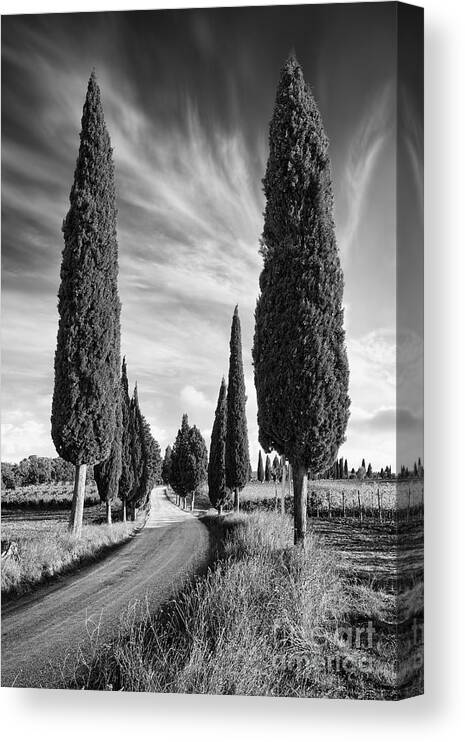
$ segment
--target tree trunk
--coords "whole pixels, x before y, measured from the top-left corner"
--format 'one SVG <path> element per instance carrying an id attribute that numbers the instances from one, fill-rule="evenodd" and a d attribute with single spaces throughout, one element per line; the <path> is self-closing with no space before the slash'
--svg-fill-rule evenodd
<path id="1" fill-rule="evenodd" d="M 112 518 L 111 501 L 107 500 L 106 503 L 106 520 L 108 525 L 112 525 Z"/>
<path id="2" fill-rule="evenodd" d="M 277 512 L 278 508 L 278 494 L 277 481 L 277 477 L 275 476 L 274 480 L 275 498 L 275 512 Z"/>
<path id="3" fill-rule="evenodd" d="M 294 465 L 293 470 L 294 498 L 294 545 L 304 545 L 306 536 L 307 498 L 307 490 L 308 482 L 307 471 L 305 467 L 301 465 Z"/>
<path id="4" fill-rule="evenodd" d="M 192 493 L 191 504 L 191 512 L 194 511 L 195 503 L 195 492 Z"/>
<path id="5" fill-rule="evenodd" d="M 285 513 L 285 500 L 286 478 L 286 466 L 284 457 L 282 457 L 282 475 L 281 502 L 281 514 L 284 515 Z"/>
<path id="6" fill-rule="evenodd" d="M 217 506 L 218 516 L 221 516 L 222 514 L 222 505 Z"/>
<path id="7" fill-rule="evenodd" d="M 122 511 L 122 518 L 123 522 L 126 522 L 127 518 L 127 512 L 126 499 L 124 499 L 122 503 L 123 508 Z"/>
<path id="8" fill-rule="evenodd" d="M 68 529 L 72 534 L 78 538 L 81 537 L 83 516 L 86 477 L 87 464 L 75 465 L 75 475 L 73 497 Z"/>
<path id="9" fill-rule="evenodd" d="M 239 501 L 239 489 L 236 487 L 234 490 L 234 508 L 235 512 L 239 512 L 240 508 Z"/>

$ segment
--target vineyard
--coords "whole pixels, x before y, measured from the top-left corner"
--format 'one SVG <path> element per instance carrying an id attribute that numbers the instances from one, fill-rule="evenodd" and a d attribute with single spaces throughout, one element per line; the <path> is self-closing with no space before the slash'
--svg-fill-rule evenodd
<path id="1" fill-rule="evenodd" d="M 358 518 L 360 521 L 367 518 L 382 521 L 407 521 L 423 517 L 423 503 L 424 497 L 423 480 L 413 479 L 409 480 L 379 481 L 327 480 L 310 481 L 308 485 L 308 497 L 307 510 L 309 517 L 325 518 L 340 517 Z M 241 500 L 241 508 L 247 512 L 262 508 L 271 509 L 281 507 L 281 484 L 252 482 L 243 489 Z M 293 503 L 292 489 L 287 482 L 285 496 L 285 512 L 292 512 Z"/>
<path id="2" fill-rule="evenodd" d="M 2 510 L 29 509 L 55 509 L 70 508 L 73 494 L 73 485 L 70 483 L 45 483 L 40 484 L 24 486 L 2 491 L 1 505 Z M 99 504 L 100 500 L 95 483 L 93 482 L 87 485 L 86 492 L 85 506 L 90 507 Z"/>

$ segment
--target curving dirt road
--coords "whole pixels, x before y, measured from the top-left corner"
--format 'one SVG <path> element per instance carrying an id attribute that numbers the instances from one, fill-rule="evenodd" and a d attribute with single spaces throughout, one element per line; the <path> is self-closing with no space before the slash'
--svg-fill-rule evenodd
<path id="1" fill-rule="evenodd" d="M 2 654 L 1 658 L 2 686 L 55 687 L 67 654 L 72 655 L 91 627 L 100 624 L 100 638 L 109 636 L 117 630 L 120 614 L 134 601 L 147 599 L 151 609 L 155 609 L 172 595 L 186 577 L 207 563 L 209 548 L 209 536 L 207 528 L 194 516 L 177 508 L 167 497 L 164 488 L 158 487 L 152 491 L 150 516 L 144 529 L 102 561 L 64 578 L 59 583 L 43 588 L 6 605 L 2 611 Z"/>

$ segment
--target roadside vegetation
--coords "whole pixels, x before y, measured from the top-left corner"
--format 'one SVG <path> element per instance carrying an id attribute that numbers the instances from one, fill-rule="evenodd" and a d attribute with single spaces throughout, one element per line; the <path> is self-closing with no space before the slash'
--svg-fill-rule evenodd
<path id="1" fill-rule="evenodd" d="M 102 557 L 106 551 L 128 539 L 141 524 L 143 515 L 138 521 L 129 523 L 117 522 L 111 527 L 102 522 L 105 517 L 105 510 L 102 504 L 86 507 L 82 535 L 80 539 L 70 534 L 67 528 L 72 490 L 71 484 L 69 488 L 67 509 L 43 506 L 28 512 L 8 509 L 2 513 L 2 525 L 1 529 L 2 549 L 1 589 L 3 600 L 20 595 L 57 576 L 62 575 L 86 563 Z"/>
<path id="2" fill-rule="evenodd" d="M 108 643 L 100 644 L 96 633 L 74 658 L 69 658 L 63 673 L 63 685 L 67 687 L 108 690 L 219 694 L 388 698 L 411 694 L 420 681 L 419 672 L 402 677 L 396 673 L 397 649 L 392 621 L 397 612 L 396 596 L 350 579 L 338 570 L 338 554 L 313 535 L 309 535 L 303 548 L 293 549 L 292 519 L 271 513 L 258 512 L 249 515 L 237 514 L 209 520 L 216 545 L 216 559 L 208 573 L 187 586 L 176 599 L 152 616 L 142 602 L 131 606 L 122 618 L 118 636 Z M 403 598 L 404 619 L 411 623 L 419 600 L 407 591 Z"/>

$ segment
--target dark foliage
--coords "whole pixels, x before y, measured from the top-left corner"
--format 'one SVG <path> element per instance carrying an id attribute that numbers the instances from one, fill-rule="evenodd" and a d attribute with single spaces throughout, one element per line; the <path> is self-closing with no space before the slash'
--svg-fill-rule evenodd
<path id="1" fill-rule="evenodd" d="M 193 494 L 207 478 L 208 457 L 205 442 L 200 432 L 196 426 L 190 427 L 187 414 L 183 414 L 182 423 L 177 435 L 172 451 L 171 462 L 171 485 L 177 494 L 182 497 Z"/>
<path id="2" fill-rule="evenodd" d="M 265 467 L 265 481 L 268 482 L 271 480 L 271 466 L 270 459 L 269 455 L 266 456 Z"/>
<path id="3" fill-rule="evenodd" d="M 121 474 L 119 482 L 119 498 L 123 503 L 127 502 L 131 495 L 134 484 L 134 467 L 132 450 L 133 444 L 133 426 L 130 405 L 129 387 L 128 383 L 126 359 L 123 358 L 121 378 L 120 384 L 121 388 L 122 433 L 121 454 Z"/>
<path id="4" fill-rule="evenodd" d="M 172 461 L 171 463 L 172 450 L 171 446 L 168 445 L 165 450 L 165 455 L 163 461 L 161 474 L 163 483 L 169 485 L 171 478 L 171 471 Z"/>
<path id="5" fill-rule="evenodd" d="M 229 371 L 227 401 L 227 422 L 225 460 L 226 474 L 226 484 L 229 489 L 241 490 L 248 481 L 249 469 L 249 452 L 246 413 L 246 399 L 242 357 L 241 330 L 237 306 L 236 305 L 233 317 L 231 329 Z"/>
<path id="6" fill-rule="evenodd" d="M 139 405 L 137 385 L 136 383 L 130 405 L 130 414 L 132 433 L 132 444 L 131 448 L 133 473 L 134 477 L 133 484 L 128 500 L 133 509 L 141 506 L 145 504 L 147 495 L 144 478 L 145 472 L 146 447 L 143 420 Z"/>
<path id="7" fill-rule="evenodd" d="M 63 224 L 65 246 L 63 251 L 58 305 L 59 323 L 55 361 L 55 382 L 52 407 L 52 437 L 59 455 L 76 465 L 96 463 L 107 459 L 114 439 L 120 356 L 120 304 L 117 287 L 118 263 L 114 169 L 110 140 L 105 124 L 99 88 L 92 72 L 83 111 L 79 151 L 70 198 L 70 208 Z"/>
<path id="8" fill-rule="evenodd" d="M 257 480 L 261 482 L 263 482 L 265 477 L 264 470 L 262 455 L 261 451 L 259 451 L 258 463 L 257 468 Z"/>
<path id="9" fill-rule="evenodd" d="M 273 449 L 315 474 L 323 471 L 334 462 L 339 446 L 343 443 L 349 412 L 348 382 L 349 374 L 343 325 L 343 278 L 335 236 L 328 143 L 318 109 L 296 60 L 292 56 L 284 66 L 279 83 L 269 137 L 269 159 L 263 184 L 266 198 L 265 218 L 261 252 L 264 260 L 260 281 L 261 293 L 257 303 L 253 357 L 258 406 L 259 440 L 266 451 Z"/>
<path id="10" fill-rule="evenodd" d="M 209 461 L 208 466 L 208 481 L 209 497 L 210 501 L 215 508 L 219 509 L 228 503 L 230 498 L 230 493 L 226 485 L 225 458 L 226 431 L 227 419 L 227 389 L 224 377 L 221 382 L 211 437 Z"/>
<path id="11" fill-rule="evenodd" d="M 119 387 L 119 396 L 116 411 L 116 423 L 114 439 L 111 448 L 109 457 L 104 461 L 94 466 L 94 476 L 101 501 L 111 503 L 117 498 L 122 468 L 122 457 L 121 453 L 122 445 L 122 417 L 121 394 L 120 384 Z"/>

